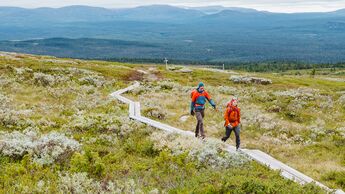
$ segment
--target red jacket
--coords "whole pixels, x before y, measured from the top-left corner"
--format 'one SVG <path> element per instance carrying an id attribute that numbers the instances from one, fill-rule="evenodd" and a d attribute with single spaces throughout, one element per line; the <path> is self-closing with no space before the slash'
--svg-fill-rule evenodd
<path id="1" fill-rule="evenodd" d="M 224 126 L 228 126 L 230 123 L 232 127 L 237 127 L 240 123 L 240 108 L 239 108 L 236 106 L 228 105 L 225 111 L 224 116 L 225 123 Z"/>

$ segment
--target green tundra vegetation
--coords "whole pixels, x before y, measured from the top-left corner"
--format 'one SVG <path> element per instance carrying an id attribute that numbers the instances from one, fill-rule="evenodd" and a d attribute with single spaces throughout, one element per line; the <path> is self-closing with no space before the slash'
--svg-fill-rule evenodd
<path id="1" fill-rule="evenodd" d="M 163 71 L 162 66 L 159 71 L 164 79 L 157 79 L 157 81 L 145 82 L 143 86 L 130 93 L 129 97 L 141 102 L 144 115 L 160 121 L 185 130 L 194 131 L 196 122 L 195 117 L 189 116 L 190 104 L 190 90 L 195 89 L 199 81 L 205 82 L 205 89 L 209 92 L 213 99 L 218 105 L 218 111 L 212 110 L 211 105 L 207 107 L 204 125 L 208 137 L 214 137 L 219 139 L 225 134 L 223 115 L 227 102 L 234 96 L 238 97 L 242 116 L 242 147 L 259 149 L 321 182 L 332 188 L 345 188 L 345 70 L 332 68 L 297 70 L 292 70 L 279 73 L 251 73 L 243 71 L 233 71 L 221 72 L 222 71 L 196 68 L 190 74 L 174 71 Z M 272 80 L 272 84 L 266 85 L 256 84 L 234 83 L 230 77 L 252 76 Z M 235 145 L 233 134 L 230 144 Z"/>
<path id="2" fill-rule="evenodd" d="M 173 72 L 154 65 L 138 65 L 110 62 L 63 59 L 50 57 L 7 53 L 0 53 L 0 193 L 297 193 L 326 193 L 314 184 L 301 185 L 281 177 L 277 171 L 273 171 L 239 154 L 232 154 L 222 151 L 223 144 L 219 141 L 204 141 L 163 132 L 129 119 L 127 106 L 109 97 L 110 93 L 131 84 L 135 80 L 143 82 L 143 86 L 129 94 L 133 99 L 140 99 L 145 113 L 162 121 L 187 130 L 192 128 L 194 121 L 190 116 L 185 123 L 179 120 L 181 115 L 188 113 L 190 89 L 200 80 L 204 81 L 220 108 L 234 91 L 239 95 L 244 116 L 243 126 L 243 137 L 244 147 L 257 147 L 272 154 L 287 163 L 333 187 L 344 187 L 344 130 L 338 127 L 344 124 L 344 109 L 342 105 L 344 85 L 335 81 L 311 78 L 307 76 L 295 77 L 293 72 L 289 75 L 261 75 L 272 79 L 274 84 L 267 86 L 252 86 L 234 85 L 229 80 L 229 74 L 195 68 L 191 74 Z M 206 127 L 208 136 L 220 137 L 223 132 L 221 124 L 221 114 L 207 109 Z M 290 110 L 291 93 L 301 95 L 299 90 L 313 94 L 314 99 L 302 104 L 303 108 Z M 302 85 L 309 89 L 297 89 Z M 332 79 L 343 79 L 335 75 Z M 333 114 L 319 114 L 333 111 Z M 274 97 L 275 92 L 281 97 Z M 287 91 L 279 91 L 287 87 Z"/>

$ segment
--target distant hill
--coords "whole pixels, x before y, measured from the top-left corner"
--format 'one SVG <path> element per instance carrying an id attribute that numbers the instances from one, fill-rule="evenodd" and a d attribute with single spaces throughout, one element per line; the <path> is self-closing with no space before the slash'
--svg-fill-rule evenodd
<path id="1" fill-rule="evenodd" d="M 144 6 L 127 9 L 107 9 L 98 7 L 80 6 L 71 6 L 59 8 L 47 8 L 27 9 L 12 7 L 0 7 L 0 20 L 1 22 L 25 25 L 29 22 L 35 22 L 39 21 L 48 22 L 62 22 L 64 23 L 85 21 L 83 22 L 101 21 L 124 20 L 154 21 L 162 21 L 166 20 L 170 21 L 190 19 L 199 17 L 206 14 L 197 10 L 191 10 L 165 5 L 153 5 L 151 6 Z"/>
<path id="2" fill-rule="evenodd" d="M 124 9 L 111 9 L 83 6 L 72 6 L 60 8 L 49 8 L 27 9 L 12 7 L 0 7 L 0 32 L 1 50 L 9 51 L 16 50 L 23 52 L 37 53 L 46 52 L 51 55 L 71 57 L 87 57 L 86 53 L 93 57 L 141 57 L 145 54 L 146 58 L 159 57 L 170 57 L 176 59 L 180 59 L 227 62 L 232 61 L 240 62 L 253 61 L 283 61 L 287 60 L 317 63 L 333 63 L 345 61 L 345 18 L 345 9 L 326 13 L 297 13 L 291 14 L 266 12 L 243 8 L 233 8 L 217 6 L 205 7 L 194 7 L 184 8 L 165 5 L 153 5 Z M 56 42 L 55 37 L 62 37 L 61 41 L 65 42 L 69 47 L 57 46 L 44 46 L 44 42 Z M 91 40 L 93 48 L 81 48 L 90 51 L 82 53 L 79 48 L 69 44 L 77 42 L 85 47 L 90 45 Z M 91 51 L 106 45 L 112 52 L 105 52 Z M 38 39 L 43 39 L 39 47 L 31 47 L 30 42 Z M 142 45 L 154 45 L 154 54 L 152 48 Z M 23 40 L 23 42 L 14 42 L 9 40 Z M 128 45 L 123 51 L 123 43 Z M 115 45 L 112 41 L 118 42 Z"/>
<path id="3" fill-rule="evenodd" d="M 110 40 L 102 39 L 94 39 L 86 38 L 78 39 L 56 38 L 51 38 L 49 39 L 43 39 L 23 41 L 4 41 L 0 42 L 0 50 L 5 50 L 15 52 L 36 53 L 34 54 L 48 55 L 52 54 L 55 56 L 66 57 L 71 56 L 75 58 L 91 58 L 95 59 L 108 58 L 109 56 L 113 56 L 119 57 L 123 56 L 130 57 L 146 57 L 150 58 L 150 56 L 154 58 L 153 54 L 159 52 L 160 48 L 156 45 L 133 41 Z"/>
<path id="4" fill-rule="evenodd" d="M 118 12 L 117 19 L 127 20 L 146 21 L 157 21 L 164 22 L 179 21 L 188 20 L 200 17 L 205 15 L 206 14 L 202 12 L 197 10 L 180 8 L 166 5 L 153 5 L 151 6 L 143 6 L 130 9 L 119 10 Z"/>
<path id="5" fill-rule="evenodd" d="M 344 9 L 340 9 L 336 11 L 330 13 L 344 14 L 345 16 L 345 7 Z"/>
<path id="6" fill-rule="evenodd" d="M 68 6 L 70 7 L 57 8 L 59 9 L 51 8 L 46 8 L 28 9 L 8 7 L 0 7 L 0 21 L 3 23 L 17 25 L 23 25 L 25 26 L 31 24 L 36 24 L 39 22 L 62 22 L 64 23 L 80 21 L 106 21 L 114 19 L 116 12 L 115 10 L 111 10 L 103 8 L 92 7 L 84 6 Z"/>
<path id="7" fill-rule="evenodd" d="M 225 10 L 229 10 L 245 12 L 257 12 L 257 10 L 253 9 L 246 8 L 232 7 L 216 6 L 206 6 L 202 7 L 192 7 L 188 8 L 187 6 L 188 9 L 197 10 L 201 11 L 207 14 L 214 14 Z"/>

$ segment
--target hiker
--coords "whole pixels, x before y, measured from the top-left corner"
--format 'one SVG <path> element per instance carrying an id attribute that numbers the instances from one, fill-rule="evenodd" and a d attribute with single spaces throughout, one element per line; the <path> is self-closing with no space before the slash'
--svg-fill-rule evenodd
<path id="1" fill-rule="evenodd" d="M 191 93 L 191 99 L 192 97 L 191 104 L 191 115 L 195 115 L 197 119 L 197 123 L 195 133 L 195 137 L 199 137 L 199 132 L 203 140 L 205 137 L 203 124 L 204 112 L 206 101 L 206 100 L 211 104 L 214 109 L 216 109 L 216 105 L 209 95 L 204 89 L 204 85 L 201 81 L 198 85 L 198 88 Z"/>
<path id="2" fill-rule="evenodd" d="M 224 125 L 226 129 L 226 136 L 222 138 L 222 141 L 225 142 L 230 136 L 232 131 L 234 131 L 236 138 L 236 150 L 239 150 L 240 146 L 240 109 L 237 104 L 237 100 L 238 99 L 234 98 L 227 104 L 227 106 L 226 110 L 224 114 L 225 123 Z"/>

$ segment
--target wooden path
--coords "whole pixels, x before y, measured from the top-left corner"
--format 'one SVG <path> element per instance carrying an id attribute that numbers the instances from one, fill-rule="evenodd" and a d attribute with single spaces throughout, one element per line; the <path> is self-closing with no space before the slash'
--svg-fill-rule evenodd
<path id="1" fill-rule="evenodd" d="M 241 149 L 241 151 L 254 160 L 264 165 L 265 165 L 274 170 L 279 170 L 282 176 L 288 179 L 292 180 L 301 184 L 312 183 L 312 182 L 321 187 L 327 191 L 331 193 L 340 194 L 345 194 L 342 190 L 334 190 L 329 188 L 321 183 L 316 181 L 300 172 L 281 162 L 274 158 L 268 154 L 259 150 Z M 139 87 L 140 83 L 136 82 L 136 83 L 124 89 L 119 90 L 111 94 L 111 96 L 119 100 L 124 103 L 129 104 L 129 116 L 130 118 L 141 122 L 159 129 L 172 133 L 177 133 L 183 135 L 190 136 L 194 136 L 194 132 L 182 130 L 154 120 L 141 116 L 140 103 L 132 101 L 120 95 L 122 94 L 134 89 L 134 88 Z M 237 153 L 235 147 L 226 143 L 225 150 L 231 153 Z"/>

